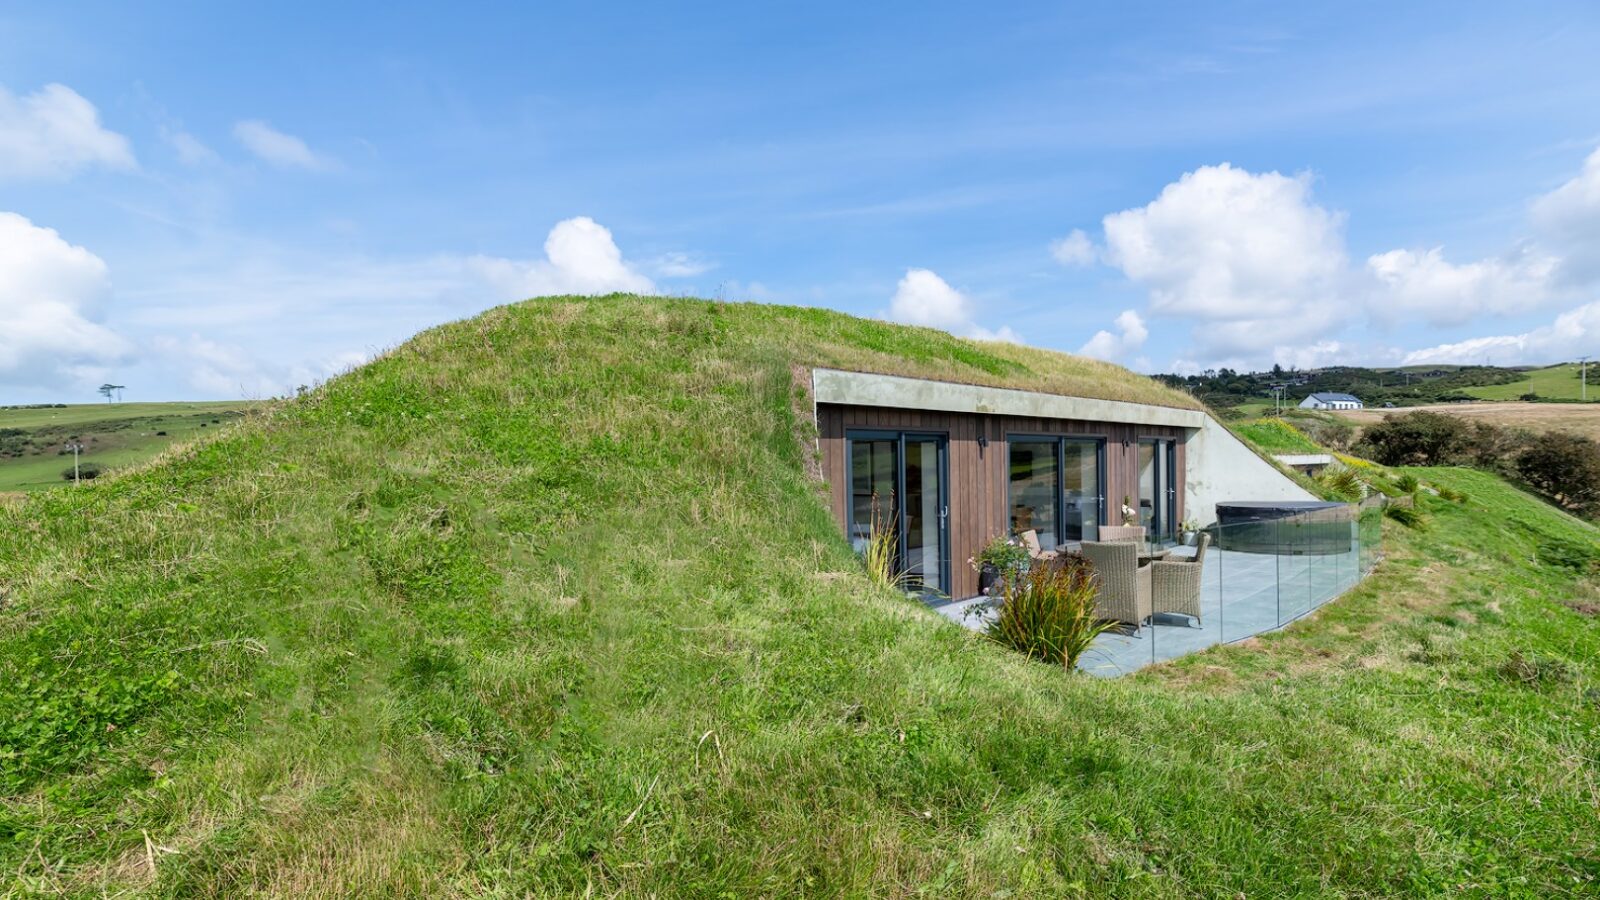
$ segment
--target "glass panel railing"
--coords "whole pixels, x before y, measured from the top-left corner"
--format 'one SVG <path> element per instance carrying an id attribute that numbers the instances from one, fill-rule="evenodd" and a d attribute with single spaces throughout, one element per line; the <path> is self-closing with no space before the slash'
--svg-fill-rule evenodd
<path id="1" fill-rule="evenodd" d="M 1150 664 L 1279 629 L 1343 594 L 1368 574 L 1378 561 L 1383 499 L 1296 514 L 1272 520 L 1210 526 L 1205 532 L 1207 545 L 1141 546 L 1137 570 L 1141 592 L 1148 577 L 1148 595 L 1139 599 L 1137 607 L 1121 602 L 1122 618 L 1117 629 L 1100 637 L 1079 665 L 1087 671 L 1105 675 L 1121 675 Z"/>

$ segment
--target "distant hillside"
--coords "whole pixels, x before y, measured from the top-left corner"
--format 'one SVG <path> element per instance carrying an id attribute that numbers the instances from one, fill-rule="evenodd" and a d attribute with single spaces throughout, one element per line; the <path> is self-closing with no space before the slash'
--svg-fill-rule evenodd
<path id="1" fill-rule="evenodd" d="M 1193 375 L 1155 375 L 1163 383 L 1189 392 L 1208 405 L 1218 409 L 1239 408 L 1244 414 L 1257 414 L 1274 406 L 1274 385 L 1284 386 L 1283 403 L 1291 407 L 1315 392 L 1340 392 L 1354 394 L 1370 407 L 1385 405 L 1410 406 L 1474 398 L 1473 389 L 1514 383 L 1527 378 L 1522 370 L 1482 366 L 1380 368 L 1336 367 L 1307 371 L 1287 370 L 1279 367 L 1267 372 L 1240 373 L 1226 368 Z"/>
<path id="2" fill-rule="evenodd" d="M 1579 364 L 1563 364 L 1523 372 L 1519 380 L 1498 384 L 1466 388 L 1462 392 L 1485 400 L 1525 400 L 1575 402 L 1584 397 L 1582 370 Z M 1588 402 L 1600 402 L 1600 391 L 1594 364 L 1588 367 L 1587 377 L 1588 383 L 1587 398 Z"/>
<path id="3" fill-rule="evenodd" d="M 1600 532 L 1486 475 L 1462 469 L 1413 473 L 1471 498 L 1459 504 L 1419 490 L 1427 531 L 1385 523 L 1388 559 L 1360 587 L 1288 629 L 1109 681 L 1026 660 L 869 581 L 823 502 L 805 372 L 823 364 L 1179 404 L 1192 399 L 1111 365 L 810 309 L 612 296 L 532 300 L 428 331 L 355 372 L 105 481 L 0 505 L 0 895 L 215 897 L 1216 897 L 1593 894 L 1599 885 L 1594 828 L 1600 639 L 1589 573 L 1600 559 Z"/>
<path id="4" fill-rule="evenodd" d="M 37 490 L 68 484 L 62 474 L 72 469 L 73 455 L 66 448 L 69 443 L 81 444 L 80 463 L 104 472 L 146 461 L 170 445 L 232 422 L 255 404 L 231 402 L 113 403 L 45 406 L 0 407 L 0 492 Z"/>

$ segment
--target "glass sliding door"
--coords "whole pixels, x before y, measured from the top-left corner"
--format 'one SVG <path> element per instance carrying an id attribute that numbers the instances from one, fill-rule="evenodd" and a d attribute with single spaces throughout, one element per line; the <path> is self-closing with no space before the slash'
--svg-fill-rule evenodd
<path id="1" fill-rule="evenodd" d="M 864 553 L 875 533 L 892 532 L 895 542 L 894 570 L 904 576 L 908 589 L 929 593 L 947 594 L 950 587 L 948 535 L 948 446 L 944 436 L 880 432 L 847 433 L 851 479 L 848 534 L 854 550 Z"/>
<path id="2" fill-rule="evenodd" d="M 1036 531 L 1041 548 L 1053 549 L 1061 542 L 1059 535 L 1059 440 L 1016 440 L 1009 441 L 1009 504 L 1012 535 L 1032 530 Z"/>
<path id="3" fill-rule="evenodd" d="M 1103 515 L 1102 442 L 1098 439 L 1017 436 L 1009 438 L 1009 511 L 1012 533 L 1019 534 L 1030 529 L 1037 532 L 1041 547 L 1051 549 L 1068 542 L 1097 539 L 1099 524 Z"/>
<path id="4" fill-rule="evenodd" d="M 904 566 L 908 589 L 934 593 L 947 593 L 945 549 L 945 527 L 948 514 L 943 461 L 944 440 L 940 438 L 906 436 L 904 440 Z"/>
<path id="5" fill-rule="evenodd" d="M 1101 478 L 1102 443 L 1097 440 L 1068 439 L 1063 442 L 1063 482 L 1064 512 L 1063 541 L 1094 541 L 1098 539 L 1098 529 L 1103 513 L 1104 493 Z"/>
<path id="6" fill-rule="evenodd" d="M 1170 541 L 1176 539 L 1176 515 L 1175 442 L 1170 439 L 1143 439 L 1138 443 L 1137 460 L 1139 487 L 1139 521 L 1146 529 L 1148 538 L 1153 541 Z"/>

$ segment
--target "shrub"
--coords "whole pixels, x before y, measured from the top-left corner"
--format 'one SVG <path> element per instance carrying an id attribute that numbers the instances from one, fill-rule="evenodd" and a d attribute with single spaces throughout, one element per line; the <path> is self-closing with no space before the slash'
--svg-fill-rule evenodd
<path id="1" fill-rule="evenodd" d="M 1349 468 L 1330 468 L 1325 470 L 1318 476 L 1317 481 L 1327 498 L 1350 502 L 1357 502 L 1364 498 L 1365 492 L 1364 484 L 1355 471 Z"/>
<path id="2" fill-rule="evenodd" d="M 1427 524 L 1425 515 L 1413 505 L 1390 504 L 1385 509 L 1385 515 L 1391 519 L 1409 528 L 1420 530 L 1426 530 Z"/>
<path id="3" fill-rule="evenodd" d="M 1366 430 L 1358 447 L 1363 455 L 1385 465 L 1448 465 L 1465 461 L 1470 455 L 1472 434 L 1467 424 L 1453 416 L 1429 412 L 1416 412 L 1404 415 L 1391 415 Z"/>
<path id="4" fill-rule="evenodd" d="M 1575 435 L 1562 433 L 1547 433 L 1533 437 L 1527 447 L 1515 458 L 1515 473 L 1536 490 L 1552 498 L 1560 505 L 1571 510 L 1591 514 L 1600 510 L 1600 448 L 1595 441 Z"/>
<path id="5" fill-rule="evenodd" d="M 1092 565 L 1080 556 L 1066 556 L 1045 565 L 1032 566 L 1019 578 L 1006 585 L 1003 605 L 986 633 L 992 640 L 1033 658 L 1072 669 L 1098 636 L 1115 627 L 1115 623 L 1098 617 L 1095 606 L 1098 587 Z"/>
<path id="6" fill-rule="evenodd" d="M 81 480 L 86 481 L 96 479 L 102 472 L 101 466 L 94 463 L 83 463 L 78 466 L 76 470 L 72 467 L 67 467 L 62 473 L 62 478 L 67 481 Z"/>
<path id="7" fill-rule="evenodd" d="M 1409 473 L 1405 473 L 1398 476 L 1394 482 L 1396 488 L 1403 494 L 1412 495 L 1416 494 L 1420 488 L 1420 483 L 1416 476 Z"/>
<path id="8" fill-rule="evenodd" d="M 1537 402 L 1541 397 L 1535 392 L 1528 392 L 1520 395 L 1519 400 L 1527 402 Z"/>

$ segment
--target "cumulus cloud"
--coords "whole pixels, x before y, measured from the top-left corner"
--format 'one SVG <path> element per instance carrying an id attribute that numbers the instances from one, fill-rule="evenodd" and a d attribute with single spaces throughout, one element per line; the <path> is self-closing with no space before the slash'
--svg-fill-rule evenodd
<path id="1" fill-rule="evenodd" d="M 1342 233 L 1343 217 L 1313 202 L 1310 175 L 1285 176 L 1277 172 L 1256 174 L 1225 164 L 1198 168 L 1165 187 L 1152 203 L 1106 216 L 1103 261 L 1149 292 L 1151 310 L 1165 317 L 1196 320 L 1193 336 L 1199 352 L 1208 358 L 1265 357 L 1267 348 L 1296 344 L 1318 336 L 1335 321 L 1334 308 L 1347 308 L 1352 287 Z"/>
<path id="2" fill-rule="evenodd" d="M 1382 289 L 1371 310 L 1374 318 L 1387 323 L 1407 314 L 1417 314 L 1431 323 L 1442 325 L 1460 324 L 1485 315 L 1515 314 L 1551 301 L 1550 282 L 1560 260 L 1529 247 L 1521 247 L 1501 258 L 1490 258 L 1464 264 L 1453 264 L 1445 259 L 1441 246 L 1424 251 L 1400 249 L 1374 255 L 1367 260 L 1367 267 Z"/>
<path id="3" fill-rule="evenodd" d="M 81 95 L 61 84 L 50 84 L 31 94 L 19 97 L 0 85 L 0 179 L 16 179 L 40 177 L 62 177 L 91 166 L 102 166 L 115 169 L 134 169 L 136 163 L 128 141 L 124 136 L 106 129 L 101 125 L 97 108 Z"/>
<path id="4" fill-rule="evenodd" d="M 5 322 L 0 329 L 0 384 L 52 387 L 66 381 L 94 380 L 104 367 L 128 358 L 132 349 L 124 339 L 98 322 L 111 291 L 105 263 L 83 247 L 70 244 L 52 229 L 40 227 L 21 215 L 0 211 L 0 310 L 4 310 Z"/>
<path id="5" fill-rule="evenodd" d="M 1148 330 L 1143 320 L 1135 310 L 1125 310 L 1115 320 L 1116 333 L 1106 330 L 1100 330 L 1079 349 L 1080 354 L 1110 361 L 1118 361 L 1142 347 L 1148 337 Z"/>
<path id="6" fill-rule="evenodd" d="M 1074 229 L 1068 236 L 1051 243 L 1051 255 L 1060 263 L 1067 266 L 1089 266 L 1097 261 L 1097 251 L 1088 235 L 1081 229 Z"/>
<path id="7" fill-rule="evenodd" d="M 249 152 L 270 165 L 280 168 L 296 168 L 312 171 L 324 171 L 337 167 L 333 159 L 314 152 L 302 139 L 278 130 L 266 122 L 259 120 L 246 120 L 235 123 L 232 134 Z"/>
<path id="8" fill-rule="evenodd" d="M 477 255 L 468 259 L 467 266 L 508 299 L 567 294 L 592 295 L 616 292 L 651 293 L 656 290 L 653 282 L 625 261 L 609 230 L 587 217 L 580 216 L 561 221 L 551 229 L 544 244 L 546 259 L 523 261 Z"/>
<path id="9" fill-rule="evenodd" d="M 961 336 L 984 340 L 996 340 L 1022 343 L 1021 338 L 1007 326 L 994 332 L 975 323 L 972 301 L 930 270 L 913 267 L 899 282 L 886 317 L 894 321 L 940 329 Z"/>
<path id="10" fill-rule="evenodd" d="M 1480 337 L 1414 351 L 1405 355 L 1403 364 L 1480 364 L 1491 362 L 1495 365 L 1544 364 L 1592 353 L 1600 340 L 1600 300 L 1580 306 L 1560 315 L 1550 324 L 1523 333 Z"/>
<path id="11" fill-rule="evenodd" d="M 1581 283 L 1600 278 L 1600 147 L 1587 157 L 1579 174 L 1553 191 L 1536 199 L 1531 206 L 1530 217 L 1543 238 L 1561 250 L 1564 256 L 1562 271 L 1563 280 L 1569 283 Z"/>

